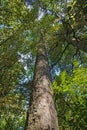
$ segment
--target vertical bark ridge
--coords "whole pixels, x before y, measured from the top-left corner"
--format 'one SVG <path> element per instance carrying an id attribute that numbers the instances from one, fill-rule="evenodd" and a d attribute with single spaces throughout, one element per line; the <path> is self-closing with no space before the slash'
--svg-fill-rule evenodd
<path id="1" fill-rule="evenodd" d="M 51 78 L 50 71 L 48 63 L 48 61 L 46 53 L 45 45 L 41 42 L 38 47 L 38 49 L 36 61 L 35 74 L 33 84 L 32 101 L 29 111 L 28 116 L 28 121 L 26 130 L 58 130 L 58 125 L 57 114 L 55 108 L 54 102 L 53 99 L 52 90 L 51 85 L 52 87 Z"/>

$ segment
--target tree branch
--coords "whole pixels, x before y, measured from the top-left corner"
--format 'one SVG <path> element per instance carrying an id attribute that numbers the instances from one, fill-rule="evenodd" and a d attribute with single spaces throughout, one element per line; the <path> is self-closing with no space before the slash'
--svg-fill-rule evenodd
<path id="1" fill-rule="evenodd" d="M 60 55 L 60 56 L 56 61 L 51 67 L 53 68 L 61 59 L 61 58 L 67 49 L 70 44 L 68 43 Z"/>

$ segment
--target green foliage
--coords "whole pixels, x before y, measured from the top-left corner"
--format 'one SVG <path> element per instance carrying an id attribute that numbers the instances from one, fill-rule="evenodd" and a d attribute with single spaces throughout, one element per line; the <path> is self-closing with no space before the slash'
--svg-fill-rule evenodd
<path id="1" fill-rule="evenodd" d="M 79 67 L 77 62 L 75 60 L 74 64 L 74 68 L 75 67 L 72 74 L 70 75 L 65 71 L 64 71 L 54 80 L 53 85 L 53 89 L 55 97 L 55 102 L 57 109 L 59 119 L 59 123 L 60 129 L 66 128 L 65 129 L 65 130 L 70 129 L 78 130 L 76 129 L 84 130 L 82 129 L 86 130 L 87 128 L 87 123 L 86 125 L 87 116 L 86 118 L 87 112 L 87 101 L 86 103 L 87 97 L 87 79 L 86 81 L 87 73 L 87 67 Z"/>
<path id="2" fill-rule="evenodd" d="M 16 115 L 15 111 L 14 113 L 9 113 L 7 117 L 5 112 L 4 114 L 3 114 L 0 120 L 0 130 L 6 130 L 4 129 L 11 130 L 23 130 L 25 125 L 25 116 L 22 112 L 20 115 Z M 22 114 L 22 115 L 21 116 L 21 114 Z M 23 115 L 24 115 L 24 116 L 23 117 Z"/>

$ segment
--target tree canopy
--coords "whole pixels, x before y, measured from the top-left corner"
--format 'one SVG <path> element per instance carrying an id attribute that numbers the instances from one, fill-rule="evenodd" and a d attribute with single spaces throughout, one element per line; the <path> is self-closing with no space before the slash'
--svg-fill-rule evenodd
<path id="1" fill-rule="evenodd" d="M 66 130 L 70 129 L 79 130 L 87 129 L 86 119 L 87 121 L 87 101 L 86 103 L 87 97 L 87 83 L 86 79 L 87 75 L 87 1 L 85 0 L 25 0 L 0 0 L 0 119 L 0 129 L 3 130 L 7 129 L 8 130 L 20 130 L 24 129 L 27 108 L 29 107 L 29 100 L 31 92 L 32 86 L 32 81 L 34 73 L 34 69 L 37 49 L 40 37 L 40 31 L 43 32 L 48 56 L 49 64 L 50 65 L 53 82 L 54 98 L 58 114 L 60 130 Z"/>

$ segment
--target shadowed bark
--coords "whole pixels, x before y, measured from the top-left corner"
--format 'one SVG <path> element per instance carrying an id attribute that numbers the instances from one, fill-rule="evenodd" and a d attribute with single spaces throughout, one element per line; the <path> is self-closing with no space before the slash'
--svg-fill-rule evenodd
<path id="1" fill-rule="evenodd" d="M 80 50 L 85 51 L 83 52 L 87 53 L 87 40 L 85 39 L 81 41 L 76 42 L 78 41 L 74 40 L 73 41 L 72 39 L 71 44 L 76 47 Z"/>
<path id="2" fill-rule="evenodd" d="M 44 44 L 42 39 L 40 45 L 39 43 L 38 49 L 36 61 L 35 72 L 33 84 L 32 98 L 31 105 L 29 109 L 28 115 L 27 122 L 26 130 L 59 130 L 58 127 L 58 123 L 57 114 L 56 112 L 54 103 L 53 98 L 53 94 L 51 86 L 52 86 L 51 81 L 50 69 L 49 68 L 48 61 L 46 53 L 45 45 Z"/>

